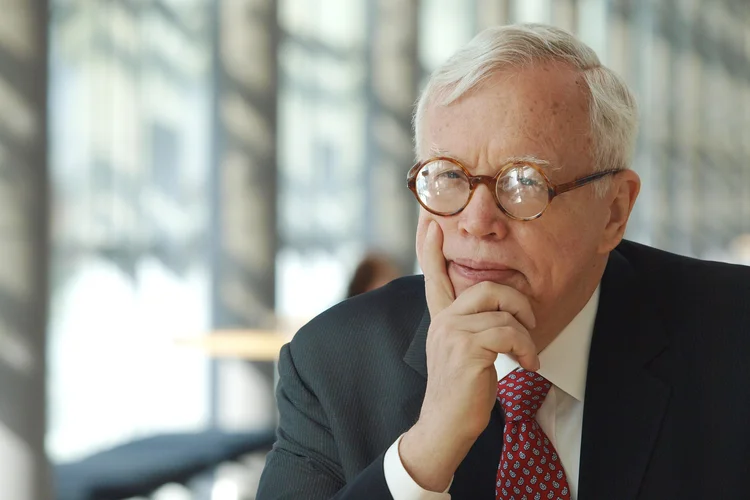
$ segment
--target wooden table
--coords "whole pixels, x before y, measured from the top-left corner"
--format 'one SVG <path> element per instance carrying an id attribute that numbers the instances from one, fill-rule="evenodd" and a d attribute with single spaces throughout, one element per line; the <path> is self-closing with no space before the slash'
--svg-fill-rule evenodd
<path id="1" fill-rule="evenodd" d="M 182 337 L 175 340 L 179 346 L 197 348 L 204 352 L 211 357 L 243 359 L 254 361 L 277 361 L 280 348 L 291 340 L 292 335 L 278 331 L 264 330 L 218 330 L 206 335 L 190 337 Z"/>

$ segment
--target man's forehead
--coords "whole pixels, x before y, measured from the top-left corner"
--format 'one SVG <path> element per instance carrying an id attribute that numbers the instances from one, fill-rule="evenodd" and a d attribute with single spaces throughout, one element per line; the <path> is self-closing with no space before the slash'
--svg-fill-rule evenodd
<path id="1" fill-rule="evenodd" d="M 534 156 L 554 164 L 560 150 L 573 145 L 580 146 L 580 139 L 586 138 L 589 126 L 588 95 L 577 86 L 578 73 L 561 67 L 559 72 L 548 72 L 544 65 L 495 73 L 486 81 L 453 102 L 441 103 L 439 96 L 430 100 L 426 106 L 418 128 L 423 142 L 420 156 L 433 145 L 457 155 L 463 148 L 496 148 L 495 156 Z"/>

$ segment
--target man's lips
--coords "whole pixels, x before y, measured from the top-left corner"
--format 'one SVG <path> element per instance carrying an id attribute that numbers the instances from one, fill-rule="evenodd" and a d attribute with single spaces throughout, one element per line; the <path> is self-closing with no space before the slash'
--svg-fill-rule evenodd
<path id="1" fill-rule="evenodd" d="M 466 259 L 452 259 L 450 262 L 454 263 L 464 268 L 480 271 L 502 271 L 513 270 L 508 266 L 503 264 L 487 261 L 481 261 Z"/>
<path id="2" fill-rule="evenodd" d="M 479 261 L 474 261 L 457 259 L 449 262 L 448 270 L 469 281 L 474 283 L 478 283 L 484 281 L 489 281 L 501 283 L 516 274 L 516 270 L 502 264 Z"/>

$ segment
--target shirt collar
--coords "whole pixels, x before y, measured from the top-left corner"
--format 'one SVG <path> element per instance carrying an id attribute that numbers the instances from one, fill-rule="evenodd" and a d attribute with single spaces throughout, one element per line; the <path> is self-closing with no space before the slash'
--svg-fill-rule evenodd
<path id="1" fill-rule="evenodd" d="M 583 402 L 585 392 L 589 352 L 601 287 L 597 287 L 586 305 L 560 333 L 539 355 L 541 368 L 538 372 L 554 385 L 567 393 L 579 401 Z M 520 366 L 513 358 L 505 354 L 499 354 L 495 362 L 495 366 L 499 380 Z"/>

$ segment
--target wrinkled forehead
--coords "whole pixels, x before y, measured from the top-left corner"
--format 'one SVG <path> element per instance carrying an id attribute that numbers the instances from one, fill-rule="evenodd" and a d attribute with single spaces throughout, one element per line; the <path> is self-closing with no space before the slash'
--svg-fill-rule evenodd
<path id="1" fill-rule="evenodd" d="M 573 162 L 577 164 L 588 159 L 591 146 L 590 123 L 588 107 L 589 98 L 579 73 L 565 67 L 549 68 L 543 66 L 497 73 L 481 85 L 447 106 L 441 103 L 439 94 L 428 103 L 419 128 L 422 136 L 418 138 L 418 157 L 422 160 L 440 153 L 471 163 L 485 161 L 494 163 L 509 158 L 531 158 L 555 165 Z"/>

